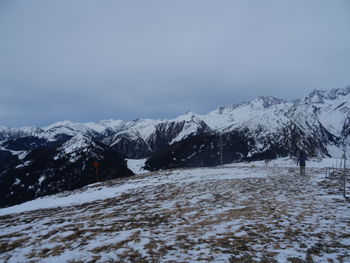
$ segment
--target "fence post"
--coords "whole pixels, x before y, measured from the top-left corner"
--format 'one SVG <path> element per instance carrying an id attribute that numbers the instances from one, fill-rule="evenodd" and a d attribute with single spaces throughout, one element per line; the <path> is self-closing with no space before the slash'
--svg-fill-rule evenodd
<path id="1" fill-rule="evenodd" d="M 219 144 L 220 150 L 220 163 L 222 167 L 223 164 L 223 145 L 222 136 L 222 132 L 220 132 L 220 140 Z"/>
<path id="2" fill-rule="evenodd" d="M 343 194 L 344 198 L 348 198 L 346 196 L 346 158 L 347 160 L 346 155 L 346 151 L 344 147 L 344 156 L 343 154 L 344 162 L 343 177 Z"/>

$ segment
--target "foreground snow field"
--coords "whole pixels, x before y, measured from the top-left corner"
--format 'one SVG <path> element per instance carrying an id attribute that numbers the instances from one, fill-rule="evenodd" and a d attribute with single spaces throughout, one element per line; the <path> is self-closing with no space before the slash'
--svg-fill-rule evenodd
<path id="1" fill-rule="evenodd" d="M 338 180 L 325 180 L 323 167 L 335 165 L 335 160 L 309 163 L 306 176 L 299 176 L 294 163 L 289 159 L 274 161 L 265 166 L 261 161 L 250 165 L 246 163 L 210 168 L 182 169 L 142 174 L 134 177 L 95 184 L 76 191 L 50 196 L 0 210 L 0 262 L 6 262 L 350 262 L 350 203 L 343 198 Z"/>

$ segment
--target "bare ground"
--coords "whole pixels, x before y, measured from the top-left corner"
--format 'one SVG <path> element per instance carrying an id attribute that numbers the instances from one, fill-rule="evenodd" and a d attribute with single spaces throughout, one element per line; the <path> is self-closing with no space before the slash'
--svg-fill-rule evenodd
<path id="1" fill-rule="evenodd" d="M 212 169 L 213 179 L 209 180 L 167 182 L 133 189 L 108 199 L 72 206 L 38 210 L 8 215 L 0 217 L 0 261 L 5 262 L 245 262 L 350 262 L 350 204 L 342 197 L 338 182 L 323 179 L 323 172 L 319 169 L 308 169 L 306 176 L 299 176 L 296 168 L 262 167 L 228 167 L 225 172 L 232 177 L 215 180 L 216 169 Z M 160 181 L 169 176 L 181 174 L 184 170 L 176 170 L 138 176 L 126 182 L 141 181 L 151 177 Z M 234 175 L 245 169 L 252 173 L 266 173 L 266 177 L 236 179 Z M 124 180 L 116 180 L 104 184 L 110 185 L 123 184 Z"/>

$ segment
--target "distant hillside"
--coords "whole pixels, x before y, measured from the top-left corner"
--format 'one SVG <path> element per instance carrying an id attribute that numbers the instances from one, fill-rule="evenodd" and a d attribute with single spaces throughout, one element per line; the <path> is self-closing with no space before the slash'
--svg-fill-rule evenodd
<path id="1" fill-rule="evenodd" d="M 13 205 L 39 197 L 64 191 L 77 189 L 86 185 L 102 181 L 133 175 L 133 173 L 127 167 L 125 158 L 110 148 L 98 142 L 93 142 L 90 138 L 84 137 L 76 136 L 62 144 L 58 143 L 52 143 L 46 146 L 37 147 L 32 150 L 21 159 L 16 156 L 11 156 L 3 157 L 3 162 L 2 171 L 0 177 L 0 207 L 4 207 Z M 98 163 L 98 167 L 93 166 L 95 162 Z"/>

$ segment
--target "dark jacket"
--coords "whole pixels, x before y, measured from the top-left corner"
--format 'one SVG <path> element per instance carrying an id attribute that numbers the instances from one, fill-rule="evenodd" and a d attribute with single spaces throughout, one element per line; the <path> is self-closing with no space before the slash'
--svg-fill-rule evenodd
<path id="1" fill-rule="evenodd" d="M 297 162 L 297 166 L 299 163 L 299 166 L 306 166 L 306 161 L 307 159 L 305 155 L 301 154 L 302 155 L 299 155 Z"/>

